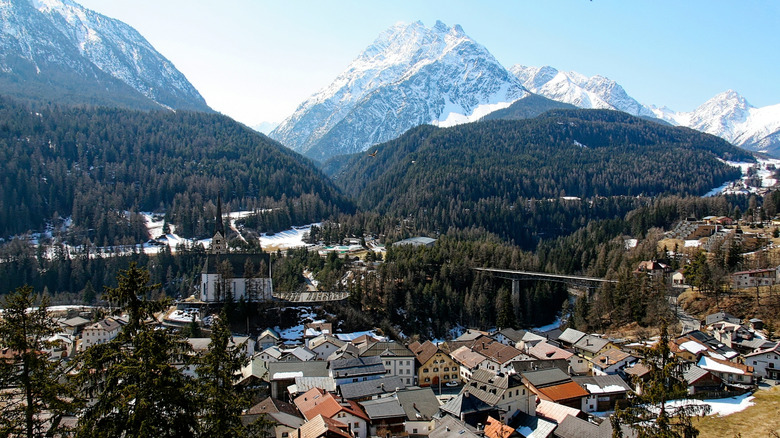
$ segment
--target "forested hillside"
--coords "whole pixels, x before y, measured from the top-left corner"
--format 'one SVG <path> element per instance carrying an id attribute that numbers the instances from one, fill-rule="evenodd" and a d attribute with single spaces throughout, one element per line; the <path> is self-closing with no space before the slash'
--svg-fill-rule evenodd
<path id="1" fill-rule="evenodd" d="M 619 217 L 642 203 L 637 197 L 665 194 L 700 195 L 740 175 L 739 170 L 726 164 L 721 160 L 753 160 L 751 155 L 718 138 L 687 129 L 671 128 L 613 111 L 601 110 L 554 110 L 534 119 L 515 121 L 486 121 L 445 129 L 422 126 L 393 141 L 370 149 L 377 155 L 359 154 L 345 161 L 334 173 L 334 180 L 365 209 L 388 215 L 415 220 L 421 228 L 444 232 L 450 227 L 480 226 L 518 243 L 533 241 L 538 237 L 570 233 L 594 219 Z"/>
<path id="2" fill-rule="evenodd" d="M 41 230 L 48 224 L 58 225 L 60 218 L 72 217 L 75 234 L 100 245 L 143 241 L 146 235 L 142 219 L 134 213 L 141 211 L 165 211 L 167 223 L 176 225 L 179 233 L 188 236 L 204 236 L 212 232 L 217 196 L 221 193 L 227 209 L 274 209 L 290 223 L 310 223 L 342 211 L 351 211 L 351 205 L 310 162 L 273 141 L 222 115 L 179 111 L 142 112 L 116 109 L 90 109 L 50 106 L 33 108 L 0 96 L 0 179 L 5 189 L 0 197 L 0 237 L 32 230 Z"/>

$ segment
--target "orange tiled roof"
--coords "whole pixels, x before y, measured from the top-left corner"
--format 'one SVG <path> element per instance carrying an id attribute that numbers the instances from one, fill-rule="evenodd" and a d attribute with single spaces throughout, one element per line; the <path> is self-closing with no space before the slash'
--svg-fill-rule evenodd
<path id="1" fill-rule="evenodd" d="M 541 393 L 552 401 L 561 401 L 584 397 L 590 395 L 587 391 L 575 382 L 570 382 L 558 385 L 540 388 L 536 389 Z"/>
<path id="2" fill-rule="evenodd" d="M 490 438 L 503 438 L 511 436 L 515 431 L 514 429 L 504 424 L 498 420 L 490 416 L 488 416 L 486 424 L 484 431 L 485 435 Z"/>

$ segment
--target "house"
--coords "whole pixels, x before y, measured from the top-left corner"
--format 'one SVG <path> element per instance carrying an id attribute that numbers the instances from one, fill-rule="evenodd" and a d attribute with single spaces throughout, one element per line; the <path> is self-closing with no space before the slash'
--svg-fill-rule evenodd
<path id="1" fill-rule="evenodd" d="M 611 348 L 604 351 L 590 360 L 592 371 L 594 375 L 613 375 L 619 373 L 628 366 L 636 362 L 638 359 L 630 354 L 621 350 Z"/>
<path id="2" fill-rule="evenodd" d="M 571 328 L 567 328 L 557 339 L 560 343 L 567 347 L 573 347 L 580 339 L 586 335 L 585 333 Z"/>
<path id="3" fill-rule="evenodd" d="M 324 334 L 330 335 L 333 334 L 332 323 L 322 322 L 312 322 L 304 324 L 304 339 L 310 339 L 318 336 Z"/>
<path id="4" fill-rule="evenodd" d="M 728 360 L 735 360 L 738 356 L 738 352 L 719 341 L 712 336 L 699 330 L 694 330 L 674 339 L 670 341 L 670 350 L 676 355 L 689 362 L 697 362 L 702 355 L 712 356 L 718 358 L 724 358 Z"/>
<path id="5" fill-rule="evenodd" d="M 557 424 L 542 417 L 529 415 L 519 412 L 512 422 L 516 432 L 518 432 L 521 436 L 529 438 L 545 438 L 552 437 Z"/>
<path id="6" fill-rule="evenodd" d="M 767 348 L 745 355 L 745 364 L 753 367 L 755 375 L 758 376 L 771 379 L 780 379 L 780 343 L 775 343 L 775 344 Z"/>
<path id="7" fill-rule="evenodd" d="M 243 355 L 248 358 L 251 358 L 255 352 L 255 342 L 253 338 L 242 336 L 231 336 L 228 342 L 228 347 L 238 347 Z M 211 338 L 187 338 L 187 341 L 190 345 L 193 351 L 197 354 L 202 354 L 208 351 L 211 342 Z"/>
<path id="8" fill-rule="evenodd" d="M 678 269 L 673 273 L 671 277 L 672 281 L 672 285 L 676 287 L 683 287 L 687 286 L 685 274 L 684 275 L 683 269 Z"/>
<path id="9" fill-rule="evenodd" d="M 569 369 L 566 371 L 572 374 L 584 374 L 589 372 L 589 364 L 587 360 L 571 352 L 555 346 L 547 342 L 539 342 L 533 347 L 527 350 L 529 355 L 540 360 L 554 360 L 561 359 L 566 360 L 569 365 Z"/>
<path id="10" fill-rule="evenodd" d="M 503 344 L 491 339 L 487 341 L 476 342 L 473 346 L 472 350 L 486 357 L 485 367 L 490 370 L 496 372 L 503 372 L 507 373 L 512 371 L 511 361 L 525 357 L 521 351 L 516 348 Z"/>
<path id="11" fill-rule="evenodd" d="M 702 356 L 696 365 L 700 368 L 710 372 L 721 379 L 728 385 L 736 384 L 741 385 L 752 385 L 755 383 L 753 367 L 721 359 L 706 356 Z"/>
<path id="12" fill-rule="evenodd" d="M 112 318 L 107 318 L 89 325 L 83 328 L 81 335 L 81 342 L 80 346 L 81 351 L 84 351 L 93 345 L 106 343 L 112 340 L 118 335 L 122 325 L 116 320 Z"/>
<path id="13" fill-rule="evenodd" d="M 592 423 L 588 421 L 572 416 L 567 416 L 558 426 L 553 433 L 556 438 L 613 438 L 613 433 L 611 421 L 603 421 L 599 424 Z M 621 436 L 628 438 L 634 438 L 638 436 L 637 432 L 629 426 L 621 425 Z"/>
<path id="14" fill-rule="evenodd" d="M 360 402 L 363 408 L 370 421 L 369 428 L 369 436 L 401 436 L 405 431 L 404 423 L 406 418 L 406 414 L 397 398 L 391 396 Z"/>
<path id="15" fill-rule="evenodd" d="M 600 376 L 576 376 L 571 378 L 582 387 L 586 389 L 589 395 L 583 402 L 582 410 L 586 412 L 605 411 L 614 410 L 616 406 L 619 402 L 627 399 L 628 393 L 632 392 L 631 387 L 620 377 L 616 375 L 604 375 Z"/>
<path id="16" fill-rule="evenodd" d="M 666 281 L 672 271 L 669 265 L 653 260 L 649 261 L 643 261 L 639 263 L 637 267 L 633 272 L 634 276 L 646 275 L 655 281 Z"/>
<path id="17" fill-rule="evenodd" d="M 259 335 L 256 344 L 256 348 L 262 351 L 270 347 L 275 346 L 279 344 L 282 337 L 271 328 L 267 328 Z"/>
<path id="18" fill-rule="evenodd" d="M 419 386 L 424 387 L 434 385 L 440 385 L 441 383 L 458 380 L 459 366 L 451 357 L 430 341 L 426 341 L 423 343 L 415 342 L 409 345 L 409 348 L 416 357 L 418 366 L 417 371 L 417 381 Z"/>
<path id="19" fill-rule="evenodd" d="M 449 415 L 445 415 L 434 419 L 434 423 L 433 430 L 428 434 L 429 438 L 450 438 L 454 437 L 463 438 L 482 438 L 483 435 L 478 435 L 475 426 L 472 426 L 459 419 Z"/>
<path id="20" fill-rule="evenodd" d="M 326 418 L 322 415 L 318 415 L 304 424 L 294 432 L 293 437 L 302 438 L 352 438 L 355 436 L 349 430 L 349 425 L 334 419 Z"/>
<path id="21" fill-rule="evenodd" d="M 723 385 L 722 380 L 707 370 L 705 370 L 694 365 L 690 365 L 684 372 L 683 377 L 688 387 L 688 394 L 690 395 L 705 394 L 719 391 Z"/>
<path id="22" fill-rule="evenodd" d="M 440 404 L 438 399 L 430 388 L 408 388 L 397 392 L 396 397 L 404 410 L 406 416 L 404 424 L 405 431 L 408 436 L 421 436 L 428 435 L 432 429 L 434 416 L 439 412 Z"/>
<path id="23" fill-rule="evenodd" d="M 271 398 L 267 397 L 242 414 L 241 419 L 243 424 L 247 425 L 252 423 L 262 416 L 265 416 L 267 421 L 273 422 L 274 436 L 278 438 L 290 436 L 305 422 L 295 405 Z"/>
<path id="24" fill-rule="evenodd" d="M 612 348 L 617 348 L 610 340 L 591 335 L 585 335 L 574 344 L 574 348 L 576 353 L 587 359 L 591 359 L 606 350 Z"/>
<path id="25" fill-rule="evenodd" d="M 294 379 L 294 384 L 288 386 L 287 390 L 291 398 L 293 398 L 314 388 L 318 388 L 328 392 L 336 393 L 337 389 L 335 381 L 329 376 L 322 377 L 322 376 L 313 377 L 301 376 L 296 376 Z"/>
<path id="26" fill-rule="evenodd" d="M 577 409 L 581 409 L 583 399 L 589 396 L 589 393 L 572 379 L 568 374 L 556 368 L 526 372 L 522 374 L 522 381 L 526 387 L 535 394 L 542 400 L 547 400 Z"/>
<path id="27" fill-rule="evenodd" d="M 328 368 L 331 376 L 338 385 L 382 378 L 386 373 L 383 363 L 380 357 L 376 356 L 363 357 L 333 360 L 328 363 Z"/>
<path id="28" fill-rule="evenodd" d="M 559 424 L 569 415 L 580 418 L 587 418 L 587 415 L 577 408 L 566 406 L 549 401 L 540 399 L 537 404 L 536 409 L 536 416 L 547 420 L 555 424 Z"/>
<path id="29" fill-rule="evenodd" d="M 500 419 L 506 420 L 514 415 L 518 410 L 532 416 L 535 411 L 535 403 L 536 395 L 525 386 L 520 375 L 514 374 L 495 373 L 485 369 L 479 369 L 474 372 L 471 380 L 463 387 L 462 392 L 468 392 L 472 397 L 476 397 L 491 406 L 496 407 L 501 414 Z"/>
<path id="30" fill-rule="evenodd" d="M 330 355 L 346 344 L 347 343 L 329 334 L 323 333 L 307 340 L 307 346 L 316 356 L 316 360 L 327 360 Z"/>
<path id="31" fill-rule="evenodd" d="M 459 375 L 461 381 L 466 382 L 470 379 L 474 371 L 486 364 L 487 358 L 481 354 L 473 351 L 468 346 L 463 346 L 450 353 L 450 356 L 455 362 L 459 364 Z"/>
<path id="32" fill-rule="evenodd" d="M 725 312 L 718 312 L 713 314 L 707 315 L 705 318 L 705 325 L 709 326 L 716 323 L 726 321 L 724 322 L 729 322 L 735 324 L 741 324 L 741 319 L 730 314 Z"/>
<path id="33" fill-rule="evenodd" d="M 267 362 L 268 370 L 267 377 L 270 387 L 272 398 L 285 400 L 289 399 L 288 386 L 295 384 L 296 377 L 329 377 L 328 363 L 323 361 L 291 361 L 287 362 Z"/>
<path id="34" fill-rule="evenodd" d="M 395 376 L 389 376 L 382 378 L 352 383 L 348 383 L 340 385 L 337 390 L 341 397 L 348 400 L 354 400 L 359 402 L 372 399 L 381 396 L 394 393 L 399 390 L 406 388 L 406 384 L 402 378 Z"/>
<path id="35" fill-rule="evenodd" d="M 493 339 L 505 345 L 508 345 L 513 347 L 517 347 L 517 344 L 521 342 L 526 332 L 522 330 L 519 331 L 512 328 L 504 328 L 492 335 Z"/>
<path id="36" fill-rule="evenodd" d="M 765 286 L 771 286 L 777 283 L 778 268 L 774 268 L 770 269 L 762 269 L 734 272 L 731 276 L 732 287 L 736 289 L 745 288 Z"/>
<path id="37" fill-rule="evenodd" d="M 390 341 L 382 341 L 365 344 L 360 349 L 359 356 L 376 356 L 381 358 L 386 371 L 386 376 L 394 376 L 404 379 L 407 386 L 415 384 L 416 372 L 416 356 L 406 347 L 398 342 Z"/>
<path id="38" fill-rule="evenodd" d="M 440 415 L 448 415 L 459 419 L 470 426 L 478 428 L 485 424 L 488 416 L 498 417 L 500 414 L 497 408 L 486 403 L 479 398 L 471 395 L 469 391 L 464 389 L 456 396 L 452 398 L 440 407 Z"/>
<path id="39" fill-rule="evenodd" d="M 534 358 L 528 358 L 530 359 L 516 360 L 511 362 L 513 368 L 515 373 L 520 374 L 525 372 L 548 369 L 555 368 L 559 369 L 565 373 L 570 374 L 571 368 L 569 362 L 563 359 L 542 360 Z M 587 373 L 587 365 L 585 365 L 585 370 Z M 586 362 L 588 362 L 581 358 L 580 359 Z M 580 356 L 572 356 L 576 358 Z"/>
<path id="40" fill-rule="evenodd" d="M 77 317 L 61 320 L 57 322 L 62 331 L 70 335 L 74 336 L 79 334 L 83 328 L 90 324 L 89 320 L 83 317 L 77 316 Z"/>
<path id="41" fill-rule="evenodd" d="M 544 336 L 528 331 L 523 334 L 523 336 L 520 341 L 515 347 L 526 353 L 531 348 L 541 342 L 546 342 L 550 343 L 548 338 Z"/>
<path id="42" fill-rule="evenodd" d="M 335 420 L 346 424 L 348 429 L 352 431 L 356 437 L 365 438 L 368 436 L 368 424 L 369 418 L 357 402 L 349 401 L 341 403 L 330 393 L 319 388 L 314 388 L 295 398 L 294 403 L 302 413 L 306 419 L 311 420 L 319 416 Z"/>
<path id="43" fill-rule="evenodd" d="M 522 435 L 518 433 L 515 429 L 490 416 L 489 416 L 485 425 L 484 429 L 484 433 L 487 438 L 502 438 L 521 437 Z"/>

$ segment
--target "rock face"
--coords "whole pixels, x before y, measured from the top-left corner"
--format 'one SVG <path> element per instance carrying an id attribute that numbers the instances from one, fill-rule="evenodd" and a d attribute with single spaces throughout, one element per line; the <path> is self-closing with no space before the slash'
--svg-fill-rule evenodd
<path id="1" fill-rule="evenodd" d="M 51 101 L 69 104 L 92 104 L 145 109 L 166 108 L 211 111 L 203 98 L 181 73 L 132 27 L 84 8 L 71 0 L 0 0 L 0 92 L 22 99 Z"/>
<path id="2" fill-rule="evenodd" d="M 448 27 L 439 21 L 430 29 L 419 22 L 395 25 L 383 33 L 340 74 L 331 85 L 315 94 L 298 107 L 295 113 L 279 125 L 269 136 L 291 148 L 312 158 L 323 161 L 332 156 L 363 151 L 373 145 L 396 138 L 410 128 L 424 124 L 450 126 L 478 119 L 494 110 L 506 107 L 516 100 L 526 96 L 527 92 L 518 79 L 507 70 L 483 47 L 467 36 L 459 26 Z"/>

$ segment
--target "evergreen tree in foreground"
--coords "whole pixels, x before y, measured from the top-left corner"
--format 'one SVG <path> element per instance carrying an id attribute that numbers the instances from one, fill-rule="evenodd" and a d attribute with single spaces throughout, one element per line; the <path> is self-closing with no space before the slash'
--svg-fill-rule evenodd
<path id="1" fill-rule="evenodd" d="M 80 370 L 76 379 L 86 398 L 91 400 L 79 419 L 77 437 L 186 437 L 195 435 L 197 427 L 193 402 L 189 392 L 190 382 L 175 365 L 187 363 L 189 346 L 180 336 L 166 329 L 158 329 L 147 323 L 154 320 L 155 313 L 167 307 L 167 301 L 149 301 L 148 296 L 158 285 L 149 286 L 149 272 L 133 265 L 118 275 L 118 288 L 108 289 L 103 298 L 118 306 L 117 313 L 129 314 L 129 322 L 115 339 L 107 343 L 95 345 L 83 353 L 80 362 Z"/>
<path id="2" fill-rule="evenodd" d="M 231 345 L 232 338 L 226 312 L 224 308 L 218 318 L 216 318 L 212 327 L 211 340 L 208 351 L 200 360 L 196 369 L 198 377 L 198 396 L 201 415 L 200 422 L 201 426 L 200 435 L 217 438 L 245 436 L 245 432 L 241 422 L 241 414 L 243 409 L 249 406 L 249 399 L 241 390 L 234 385 L 238 373 L 246 362 L 246 358 L 242 351 L 244 344 L 236 345 Z"/>
<path id="3" fill-rule="evenodd" d="M 624 410 L 618 409 L 612 417 L 613 427 L 613 437 L 622 437 L 621 424 L 629 426 L 636 431 L 638 438 L 696 438 L 700 432 L 691 424 L 693 417 L 709 413 L 710 407 L 687 399 L 687 385 L 683 377 L 687 365 L 670 351 L 669 336 L 665 320 L 661 328 L 661 335 L 656 345 L 645 350 L 645 358 L 642 362 L 650 371 L 648 380 L 639 383 L 641 390 L 631 398 L 629 407 Z"/>
<path id="4" fill-rule="evenodd" d="M 3 304 L 4 311 L 0 320 L 0 345 L 4 358 L 0 360 L 0 388 L 2 388 L 3 409 L 0 415 L 0 436 L 17 436 L 21 437 L 56 436 L 62 433 L 61 422 L 63 416 L 72 412 L 75 405 L 72 388 L 63 382 L 62 378 L 64 373 L 59 362 L 49 361 L 49 355 L 43 350 L 51 346 L 49 339 L 57 330 L 56 324 L 48 314 L 48 299 L 44 295 L 39 306 L 35 307 L 37 298 L 30 286 L 24 286 L 7 296 Z"/>

